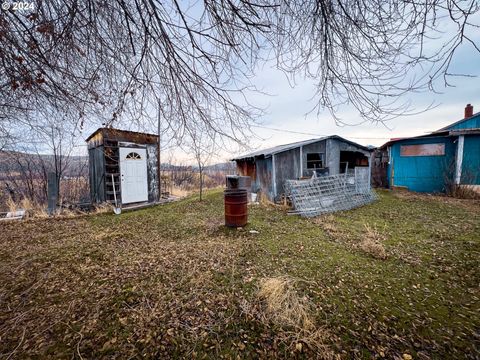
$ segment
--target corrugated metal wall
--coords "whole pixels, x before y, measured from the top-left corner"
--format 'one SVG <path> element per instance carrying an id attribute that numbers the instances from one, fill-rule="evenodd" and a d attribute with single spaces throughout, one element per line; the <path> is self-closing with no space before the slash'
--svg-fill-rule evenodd
<path id="1" fill-rule="evenodd" d="M 461 184 L 465 184 L 480 185 L 480 135 L 472 135 L 470 136 L 465 136 L 464 141 L 464 146 L 462 166 Z"/>
<path id="2" fill-rule="evenodd" d="M 453 138 L 441 137 L 431 137 L 433 138 L 415 139 L 411 139 L 397 142 L 392 145 L 391 150 L 391 160 L 388 171 L 390 186 L 405 187 L 412 191 L 423 192 L 444 192 L 446 189 L 446 183 L 453 181 L 455 165 L 455 159 L 456 145 Z M 402 145 L 431 144 L 438 144 L 440 143 L 445 144 L 445 155 L 437 156 L 401 156 L 400 151 Z"/>
<path id="3" fill-rule="evenodd" d="M 106 201 L 105 188 L 105 162 L 104 149 L 103 145 L 98 147 L 89 149 L 88 151 L 89 155 L 89 176 L 90 194 L 92 202 L 101 203 Z"/>

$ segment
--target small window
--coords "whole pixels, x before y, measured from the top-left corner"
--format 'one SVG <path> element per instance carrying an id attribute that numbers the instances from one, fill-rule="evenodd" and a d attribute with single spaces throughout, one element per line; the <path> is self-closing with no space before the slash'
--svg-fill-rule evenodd
<path id="1" fill-rule="evenodd" d="M 435 143 L 433 144 L 429 144 L 407 145 L 402 145 L 400 148 L 400 155 L 403 156 L 441 156 L 445 155 L 445 143 Z"/>
<path id="2" fill-rule="evenodd" d="M 324 154 L 322 153 L 307 153 L 307 169 L 319 169 L 324 168 Z"/>
<path id="3" fill-rule="evenodd" d="M 135 152 L 130 152 L 132 153 L 127 154 L 126 159 L 133 160 L 141 160 L 141 156 L 139 154 Z"/>

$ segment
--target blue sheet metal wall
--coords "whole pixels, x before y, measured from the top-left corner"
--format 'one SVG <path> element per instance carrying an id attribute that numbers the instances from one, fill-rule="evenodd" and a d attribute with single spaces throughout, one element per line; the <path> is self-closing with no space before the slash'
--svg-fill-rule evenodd
<path id="1" fill-rule="evenodd" d="M 480 185 L 480 135 L 472 135 L 470 136 L 465 136 L 464 142 L 464 146 L 462 166 L 461 184 L 469 184 Z"/>
<path id="2" fill-rule="evenodd" d="M 388 170 L 388 179 L 390 186 L 398 186 L 405 187 L 412 191 L 423 192 L 444 192 L 447 180 L 452 182 L 455 165 L 455 157 L 456 145 L 453 138 L 441 137 L 434 137 L 430 138 L 405 140 L 394 143 L 391 148 L 391 158 Z M 431 144 L 437 143 L 445 143 L 445 155 L 441 156 L 400 156 L 400 149 L 402 145 Z"/>

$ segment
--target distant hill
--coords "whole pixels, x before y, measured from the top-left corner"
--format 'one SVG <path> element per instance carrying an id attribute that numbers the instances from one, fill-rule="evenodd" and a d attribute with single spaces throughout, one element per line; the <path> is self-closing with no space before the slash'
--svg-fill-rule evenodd
<path id="1" fill-rule="evenodd" d="M 20 152 L 6 151 L 0 151 L 0 179 L 3 179 L 7 173 L 17 172 L 21 171 L 22 166 L 30 166 L 33 168 L 37 167 L 41 169 L 43 163 L 53 166 L 54 162 L 54 159 L 53 155 L 43 155 Z M 88 156 L 70 156 L 68 159 L 68 165 L 64 173 L 64 176 L 77 176 L 81 174 L 85 176 L 88 175 Z M 205 166 L 205 172 L 223 172 L 226 174 L 234 174 L 236 168 L 234 162 L 226 162 Z M 178 165 L 167 163 L 162 163 L 161 165 L 162 171 L 198 171 L 198 167 L 194 165 Z"/>
<path id="2" fill-rule="evenodd" d="M 34 154 L 21 152 L 7 151 L 0 151 L 0 179 L 3 179 L 7 173 L 13 173 L 22 171 L 22 167 L 26 168 L 27 167 L 33 171 L 42 169 L 42 163 L 46 166 L 53 166 L 54 162 L 54 156 L 50 155 Z M 88 156 L 70 156 L 68 159 L 68 165 L 65 170 L 64 176 L 78 176 L 79 174 L 84 175 L 88 174 Z"/>

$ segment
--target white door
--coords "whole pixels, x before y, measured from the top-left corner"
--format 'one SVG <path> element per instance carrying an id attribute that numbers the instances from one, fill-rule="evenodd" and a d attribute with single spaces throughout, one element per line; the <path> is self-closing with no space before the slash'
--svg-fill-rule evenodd
<path id="1" fill-rule="evenodd" d="M 121 192 L 122 204 L 147 201 L 148 197 L 147 169 L 146 156 L 146 149 L 130 148 L 120 148 L 120 164 L 121 186 Z"/>

